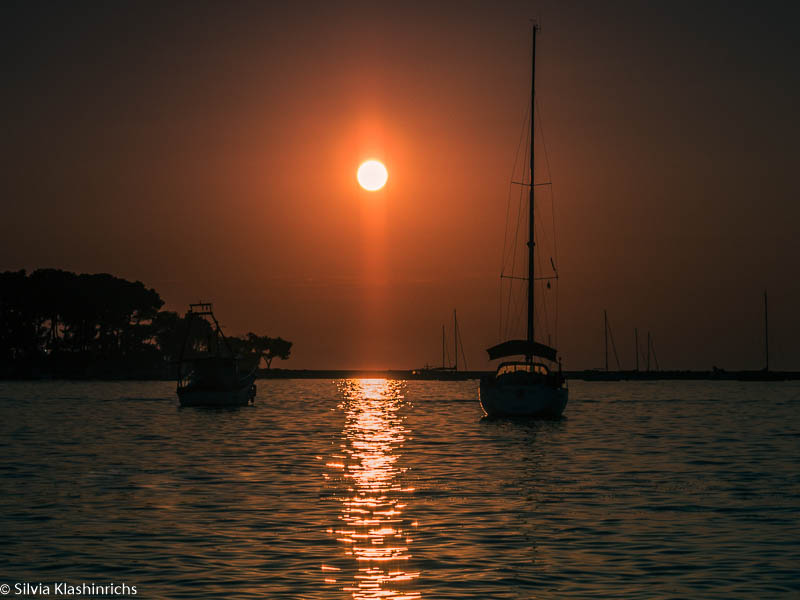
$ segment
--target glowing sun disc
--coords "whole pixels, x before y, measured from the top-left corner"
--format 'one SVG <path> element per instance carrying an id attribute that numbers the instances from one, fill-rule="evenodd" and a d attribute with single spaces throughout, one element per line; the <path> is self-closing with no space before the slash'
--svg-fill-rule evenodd
<path id="1" fill-rule="evenodd" d="M 388 177 L 388 172 L 385 166 L 379 160 L 368 160 L 361 164 L 357 172 L 357 179 L 362 188 L 369 191 L 376 191 L 380 189 L 386 184 Z"/>

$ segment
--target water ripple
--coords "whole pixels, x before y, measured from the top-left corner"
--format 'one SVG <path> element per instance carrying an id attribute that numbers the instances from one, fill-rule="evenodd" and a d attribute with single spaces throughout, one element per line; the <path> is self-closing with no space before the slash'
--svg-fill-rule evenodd
<path id="1" fill-rule="evenodd" d="M 140 598 L 443 599 L 486 598 L 722 598 L 797 597 L 800 593 L 800 528 L 797 517 L 800 506 L 800 386 L 794 383 L 670 382 L 572 383 L 567 420 L 537 423 L 482 420 L 474 382 L 353 381 L 262 381 L 254 407 L 222 411 L 177 408 L 173 384 L 158 382 L 70 382 L 0 383 L 0 561 L 3 581 L 125 582 L 138 587 Z"/>

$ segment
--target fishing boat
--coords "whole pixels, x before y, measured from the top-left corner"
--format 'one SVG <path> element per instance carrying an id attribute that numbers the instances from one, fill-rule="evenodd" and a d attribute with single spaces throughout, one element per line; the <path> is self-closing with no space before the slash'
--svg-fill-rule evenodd
<path id="1" fill-rule="evenodd" d="M 527 334 L 525 339 L 509 339 L 487 349 L 491 361 L 518 357 L 514 360 L 501 362 L 495 373 L 481 378 L 479 391 L 481 406 L 488 417 L 556 418 L 562 415 L 568 401 L 568 391 L 556 348 L 536 341 L 534 327 L 534 285 L 536 281 L 545 277 L 536 278 L 535 267 L 534 191 L 536 186 L 534 176 L 535 59 L 537 24 L 532 26 L 532 45 L 529 174 L 529 194 L 528 206 L 527 277 L 510 277 L 510 279 L 525 279 L 527 286 Z M 554 271 L 556 265 L 551 261 Z"/>
<path id="2" fill-rule="evenodd" d="M 177 393 L 181 406 L 225 407 L 244 406 L 253 403 L 256 395 L 255 376 L 258 362 L 249 370 L 242 370 L 240 357 L 236 356 L 229 345 L 213 312 L 211 303 L 191 304 L 186 315 L 186 329 L 178 367 Z"/>

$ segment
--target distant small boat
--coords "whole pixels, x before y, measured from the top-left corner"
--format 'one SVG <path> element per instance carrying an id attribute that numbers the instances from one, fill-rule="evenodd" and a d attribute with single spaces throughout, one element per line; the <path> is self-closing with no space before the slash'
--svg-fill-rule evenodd
<path id="1" fill-rule="evenodd" d="M 448 367 L 449 357 L 446 361 L 446 341 L 445 326 L 442 324 L 442 362 L 440 367 L 434 367 L 426 364 L 424 367 L 412 371 L 412 375 L 425 379 L 440 379 L 444 380 L 455 379 L 459 379 L 458 354 L 461 347 L 464 370 L 467 369 L 466 362 L 466 358 L 463 353 L 463 347 L 461 344 L 461 339 L 456 311 L 454 308 L 453 312 L 454 334 L 453 342 L 454 356 L 454 361 L 452 365 Z"/>
<path id="2" fill-rule="evenodd" d="M 242 406 L 254 403 L 256 393 L 255 374 L 258 361 L 249 372 L 243 373 L 240 368 L 240 360 L 232 351 L 215 317 L 210 303 L 191 304 L 186 316 L 186 331 L 178 367 L 177 393 L 181 406 L 225 407 Z"/>
<path id="3" fill-rule="evenodd" d="M 483 377 L 480 382 L 480 403 L 488 417 L 502 417 L 555 418 L 561 415 L 567 405 L 568 393 L 555 348 L 536 342 L 534 336 L 534 283 L 536 279 L 534 271 L 534 188 L 534 153 L 533 149 L 535 96 L 535 48 L 538 26 L 534 25 L 532 31 L 533 38 L 530 128 L 530 167 L 528 230 L 528 261 L 527 284 L 527 339 L 508 340 L 488 349 L 490 360 L 521 355 L 525 359 L 501 363 L 495 374 Z M 557 372 L 550 368 L 547 363 L 558 364 Z"/>

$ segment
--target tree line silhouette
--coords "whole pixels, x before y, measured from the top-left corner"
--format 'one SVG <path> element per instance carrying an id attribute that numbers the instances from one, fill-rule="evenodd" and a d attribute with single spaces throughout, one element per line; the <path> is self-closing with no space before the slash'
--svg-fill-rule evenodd
<path id="1" fill-rule="evenodd" d="M 69 378 L 166 378 L 174 376 L 187 331 L 187 319 L 175 312 L 161 310 L 164 303 L 158 292 L 139 281 L 133 282 L 107 274 L 79 274 L 57 269 L 39 269 L 28 274 L 25 270 L 0 272 L 0 378 L 50 377 Z M 242 337 L 228 337 L 230 347 L 236 354 L 264 362 L 269 369 L 274 358 L 289 359 L 292 341 L 249 333 Z M 189 336 L 202 339 L 209 333 L 200 328 L 188 329 Z"/>

